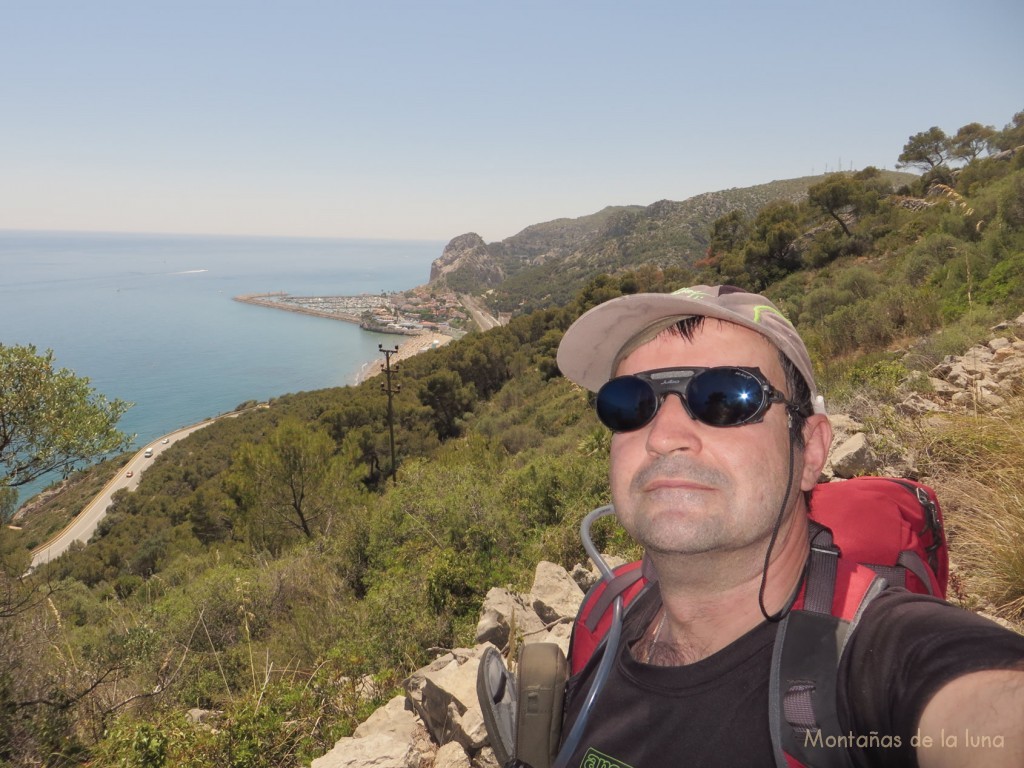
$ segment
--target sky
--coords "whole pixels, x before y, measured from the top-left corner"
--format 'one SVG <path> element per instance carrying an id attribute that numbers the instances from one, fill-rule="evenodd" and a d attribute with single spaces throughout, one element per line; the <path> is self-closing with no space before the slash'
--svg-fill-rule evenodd
<path id="1" fill-rule="evenodd" d="M 950 134 L 971 121 L 1002 128 L 1024 107 L 1024 3 L 1014 0 L 729 1 L 479 0 L 281 0 L 0 0 L 0 229 L 140 232 L 446 240 L 471 231 L 496 242 L 536 223 L 591 214 L 609 205 L 639 205 L 842 169 L 893 168 L 909 136 L 936 125 Z"/>

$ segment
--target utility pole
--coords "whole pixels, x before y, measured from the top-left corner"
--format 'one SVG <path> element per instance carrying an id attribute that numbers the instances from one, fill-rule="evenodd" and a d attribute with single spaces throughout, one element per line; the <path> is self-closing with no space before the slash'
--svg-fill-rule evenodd
<path id="1" fill-rule="evenodd" d="M 399 351 L 397 344 L 393 349 L 384 349 L 383 345 L 379 344 L 378 349 L 385 357 L 385 363 L 381 365 L 381 369 L 385 374 L 386 381 L 381 386 L 381 390 L 387 394 L 388 405 L 387 413 L 390 441 L 390 455 L 391 459 L 390 472 L 393 483 L 397 484 L 393 403 L 393 396 L 402 389 L 400 383 L 392 387 L 392 375 L 397 374 L 399 367 L 398 363 L 392 368 L 391 361 L 391 356 Z"/>

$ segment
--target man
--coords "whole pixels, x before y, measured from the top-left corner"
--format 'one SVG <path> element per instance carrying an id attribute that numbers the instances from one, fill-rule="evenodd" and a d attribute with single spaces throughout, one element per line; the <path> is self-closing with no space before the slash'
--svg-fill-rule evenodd
<path id="1" fill-rule="evenodd" d="M 584 704 L 595 677 L 596 658 L 569 682 L 563 734 L 568 734 L 587 708 L 583 734 L 571 757 L 560 756 L 559 765 L 693 766 L 775 766 L 769 723 L 769 676 L 776 630 L 800 585 L 809 553 L 807 493 L 815 488 L 833 437 L 805 346 L 789 322 L 768 299 L 726 286 L 698 286 L 669 294 L 642 294 L 616 298 L 585 313 L 566 333 L 558 352 L 559 369 L 570 379 L 598 395 L 598 415 L 611 429 L 610 488 L 618 520 L 645 549 L 659 586 L 645 593 L 628 612 L 616 660 L 593 703 Z M 838 711 L 843 731 L 875 738 L 855 741 L 849 751 L 855 765 L 1024 766 L 1024 638 L 943 602 L 898 590 L 888 590 L 871 602 L 846 648 L 839 667 Z"/>

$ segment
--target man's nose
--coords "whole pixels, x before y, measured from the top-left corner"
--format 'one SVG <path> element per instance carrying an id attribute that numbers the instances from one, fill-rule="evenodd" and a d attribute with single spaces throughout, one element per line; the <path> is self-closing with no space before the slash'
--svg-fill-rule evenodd
<path id="1" fill-rule="evenodd" d="M 676 393 L 669 393 L 664 398 L 653 420 L 648 426 L 647 446 L 649 451 L 659 454 L 667 454 L 680 450 L 700 450 L 699 424 L 689 415 L 683 404 L 682 396 Z"/>

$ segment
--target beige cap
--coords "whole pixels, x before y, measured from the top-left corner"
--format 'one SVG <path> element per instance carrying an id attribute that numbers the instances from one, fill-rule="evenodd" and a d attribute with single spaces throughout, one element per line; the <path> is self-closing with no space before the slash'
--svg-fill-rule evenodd
<path id="1" fill-rule="evenodd" d="M 763 296 L 731 286 L 701 286 L 680 289 L 672 294 L 647 293 L 622 296 L 608 301 L 591 309 L 578 318 L 566 332 L 559 346 L 557 360 L 559 368 L 566 377 L 589 390 L 595 392 L 614 375 L 613 367 L 617 364 L 623 349 L 633 340 L 653 328 L 667 327 L 666 321 L 693 316 L 711 317 L 737 324 L 762 334 L 796 365 L 808 385 L 816 411 L 823 411 L 823 403 L 819 397 L 808 352 L 802 340 L 791 323 L 772 302 Z"/>

